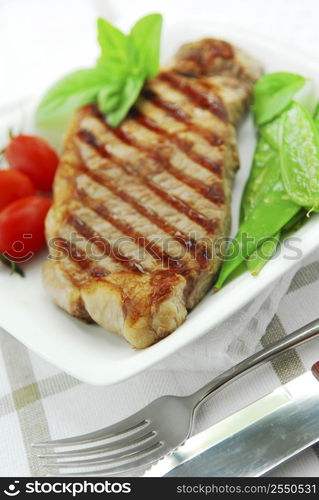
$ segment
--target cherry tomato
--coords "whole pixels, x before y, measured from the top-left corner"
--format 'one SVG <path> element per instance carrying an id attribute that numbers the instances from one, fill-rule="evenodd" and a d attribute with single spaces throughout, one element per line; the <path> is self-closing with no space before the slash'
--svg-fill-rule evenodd
<path id="1" fill-rule="evenodd" d="M 22 172 L 10 170 L 0 170 L 0 211 L 5 207 L 14 201 L 20 198 L 31 196 L 35 194 L 35 189 L 30 179 L 24 174 Z"/>
<path id="2" fill-rule="evenodd" d="M 41 249 L 45 245 L 44 226 L 45 218 L 51 204 L 50 200 L 44 197 L 38 196 L 30 196 L 15 201 L 2 210 L 0 214 L 0 253 L 4 253 L 5 257 L 16 262 L 24 262 L 30 259 L 34 253 Z"/>
<path id="3" fill-rule="evenodd" d="M 55 173 L 58 165 L 59 159 L 56 153 L 47 142 L 40 137 L 21 134 L 12 138 L 5 150 L 5 155 L 11 169 L 18 170 L 24 173 L 29 177 L 36 188 L 42 191 L 48 191 L 51 189 Z"/>

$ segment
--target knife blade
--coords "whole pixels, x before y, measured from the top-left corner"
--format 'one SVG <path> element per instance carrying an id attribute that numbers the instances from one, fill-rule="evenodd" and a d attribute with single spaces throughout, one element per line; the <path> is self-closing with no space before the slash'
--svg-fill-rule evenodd
<path id="1" fill-rule="evenodd" d="M 319 363 L 316 363 L 309 372 L 278 388 L 271 393 L 202 432 L 190 438 L 170 455 L 165 457 L 144 474 L 149 477 L 257 477 L 262 475 L 319 441 Z"/>

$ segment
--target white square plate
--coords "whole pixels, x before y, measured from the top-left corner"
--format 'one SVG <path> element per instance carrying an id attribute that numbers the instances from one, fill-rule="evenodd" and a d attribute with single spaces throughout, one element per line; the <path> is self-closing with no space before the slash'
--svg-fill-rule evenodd
<path id="1" fill-rule="evenodd" d="M 296 264 L 295 252 L 285 248 L 268 264 L 257 278 L 252 277 L 247 273 L 238 278 L 215 295 L 209 294 L 189 315 L 185 323 L 167 338 L 145 350 L 135 351 L 121 338 L 94 325 L 88 325 L 70 316 L 54 306 L 41 285 L 41 266 L 45 255 L 38 256 L 32 263 L 27 265 L 25 280 L 16 275 L 10 276 L 6 269 L 0 269 L 0 325 L 33 351 L 66 372 L 81 380 L 94 385 L 106 385 L 116 383 L 142 371 L 205 334 L 252 299 Z M 221 37 L 245 49 L 258 58 L 264 65 L 266 71 L 292 71 L 312 78 L 319 84 L 319 67 L 300 54 L 287 48 L 277 46 L 266 40 L 261 40 L 259 36 L 240 32 L 235 27 L 219 24 L 209 20 L 195 21 L 191 23 L 173 25 L 165 29 L 163 36 L 163 60 L 167 60 L 178 47 L 184 42 L 207 36 Z M 250 167 L 255 141 L 255 136 L 251 118 L 247 118 L 239 129 L 239 142 L 241 162 L 241 169 L 237 176 L 233 198 L 233 234 L 236 228 L 241 193 Z M 22 122 L 24 132 L 32 132 L 32 104 L 32 103 L 7 108 L 1 112 L 1 136 L 4 137 L 9 127 L 20 128 Z M 299 241 L 294 241 L 294 247 L 298 246 L 299 258 L 305 257 L 318 246 L 319 218 L 314 216 L 296 235 Z"/>

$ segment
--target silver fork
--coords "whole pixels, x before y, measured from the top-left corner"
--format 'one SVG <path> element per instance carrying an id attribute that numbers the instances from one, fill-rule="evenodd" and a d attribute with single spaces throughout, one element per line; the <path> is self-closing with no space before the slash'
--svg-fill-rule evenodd
<path id="1" fill-rule="evenodd" d="M 32 446 L 40 448 L 50 448 L 50 452 L 39 454 L 38 458 L 45 459 L 45 466 L 54 471 L 54 475 L 69 476 L 111 476 L 129 474 L 142 469 L 144 470 L 182 444 L 191 434 L 195 413 L 199 406 L 218 390 L 253 368 L 306 341 L 313 338 L 319 334 L 319 318 L 286 337 L 270 345 L 234 366 L 194 393 L 185 397 L 173 396 L 164 396 L 157 399 L 136 413 L 118 423 L 94 432 L 79 436 L 58 440 L 37 443 Z"/>

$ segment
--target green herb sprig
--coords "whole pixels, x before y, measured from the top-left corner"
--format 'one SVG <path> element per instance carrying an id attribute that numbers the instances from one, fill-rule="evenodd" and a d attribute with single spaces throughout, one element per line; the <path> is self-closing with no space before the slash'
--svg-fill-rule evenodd
<path id="1" fill-rule="evenodd" d="M 8 259 L 5 255 L 0 253 L 0 262 L 10 269 L 11 270 L 11 274 L 16 273 L 20 275 L 21 277 L 25 277 L 25 274 L 22 268 L 16 263 Z"/>
<path id="2" fill-rule="evenodd" d="M 156 76 L 159 69 L 160 41 L 162 22 L 162 16 L 158 14 L 152 14 L 142 18 L 134 25 L 129 34 L 125 34 L 106 20 L 101 18 L 97 20 L 98 37 L 101 53 L 95 67 L 91 68 L 78 70 L 64 77 L 51 87 L 43 97 L 36 111 L 36 123 L 41 126 L 67 116 L 73 111 L 85 105 L 97 102 L 101 111 L 106 114 L 107 123 L 113 127 L 117 127 L 125 117 L 137 99 L 146 79 Z"/>

